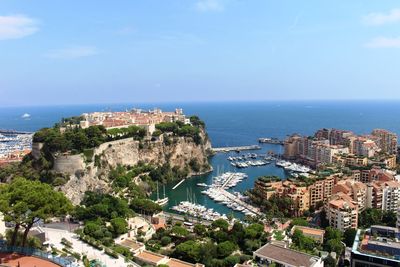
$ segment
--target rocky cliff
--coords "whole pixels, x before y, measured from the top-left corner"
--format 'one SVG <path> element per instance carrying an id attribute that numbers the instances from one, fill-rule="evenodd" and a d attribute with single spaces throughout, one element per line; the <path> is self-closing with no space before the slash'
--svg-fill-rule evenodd
<path id="1" fill-rule="evenodd" d="M 159 166 L 168 163 L 172 167 L 178 167 L 182 169 L 189 166 L 190 163 L 194 158 L 200 167 L 200 174 L 211 170 L 208 160 L 208 156 L 210 156 L 211 144 L 204 131 L 201 132 L 202 144 L 196 144 L 192 138 L 184 137 L 161 137 L 156 140 L 137 141 L 130 138 L 104 143 L 93 150 L 91 155 L 84 154 L 72 155 L 54 155 L 53 171 L 65 174 L 69 176 L 68 182 L 60 188 L 75 205 L 79 203 L 85 191 L 89 191 L 111 192 L 111 187 L 108 178 L 109 171 L 118 165 L 130 166 L 134 166 L 141 162 Z M 190 175 L 198 174 L 191 170 Z M 163 139 L 168 138 L 169 142 Z M 33 151 L 33 155 L 38 154 Z M 41 146 L 34 146 L 39 148 Z"/>

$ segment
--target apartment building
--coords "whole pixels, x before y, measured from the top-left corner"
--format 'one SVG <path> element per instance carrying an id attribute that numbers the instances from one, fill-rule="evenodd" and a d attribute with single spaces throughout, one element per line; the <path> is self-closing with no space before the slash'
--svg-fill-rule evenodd
<path id="1" fill-rule="evenodd" d="M 333 195 L 331 199 L 327 205 L 327 215 L 329 222 L 330 226 L 335 228 L 341 231 L 344 231 L 349 228 L 357 228 L 358 224 L 358 206 L 356 202 L 349 196 L 340 192 L 337 194 Z"/>
<path id="2" fill-rule="evenodd" d="M 310 200 L 310 207 L 316 207 L 318 203 L 322 202 L 323 203 L 325 202 L 331 197 L 333 188 L 335 184 L 336 179 L 334 176 L 330 176 L 322 180 L 315 181 L 315 183 L 307 188 L 309 192 L 310 196 L 309 198 Z"/>
<path id="3" fill-rule="evenodd" d="M 394 133 L 384 129 L 374 129 L 371 135 L 376 138 L 375 139 L 377 144 L 381 150 L 381 151 L 385 153 L 394 155 L 397 154 L 397 144 L 398 140 L 397 139 L 397 135 Z"/>
<path id="4" fill-rule="evenodd" d="M 307 188 L 302 186 L 298 186 L 292 182 L 287 180 L 283 181 L 277 181 L 275 179 L 268 177 L 260 177 L 255 183 L 255 188 L 265 199 L 269 199 L 273 196 L 284 197 L 290 197 L 293 201 L 293 206 L 290 208 L 294 216 L 299 216 L 303 214 L 307 210 L 309 210 L 310 206 L 310 196 L 309 192 Z"/>
<path id="5" fill-rule="evenodd" d="M 341 166 L 356 167 L 368 166 L 368 158 L 366 157 L 360 156 L 356 156 L 352 154 L 336 154 L 332 156 L 332 162 Z"/>
<path id="6" fill-rule="evenodd" d="M 388 181 L 384 182 L 381 182 L 382 192 L 382 210 L 386 211 L 390 211 L 397 212 L 398 208 L 399 208 L 400 192 L 400 183 L 396 181 Z"/>
<path id="7" fill-rule="evenodd" d="M 348 180 L 344 180 L 337 182 L 337 184 L 333 187 L 332 194 L 336 194 L 340 192 L 349 196 L 357 203 L 359 211 L 360 211 L 364 210 L 367 206 L 367 187 L 364 183 L 355 181 L 351 179 L 346 179 Z"/>

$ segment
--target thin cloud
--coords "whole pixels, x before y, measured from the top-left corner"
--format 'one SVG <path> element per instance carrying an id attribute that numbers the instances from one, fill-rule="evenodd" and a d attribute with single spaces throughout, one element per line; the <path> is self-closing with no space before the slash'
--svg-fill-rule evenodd
<path id="1" fill-rule="evenodd" d="M 366 47 L 371 48 L 400 48 L 400 37 L 394 38 L 383 37 L 380 37 L 373 39 L 369 42 L 365 44 Z"/>
<path id="2" fill-rule="evenodd" d="M 221 0 L 198 0 L 195 5 L 195 6 L 198 11 L 205 12 L 210 12 L 208 11 L 214 12 L 219 11 L 223 11 L 225 7 L 223 1 Z"/>
<path id="3" fill-rule="evenodd" d="M 400 9 L 393 9 L 386 13 L 371 13 L 363 17 L 363 21 L 366 25 L 377 26 L 393 23 L 400 22 Z"/>
<path id="4" fill-rule="evenodd" d="M 136 28 L 135 28 L 131 26 L 128 26 L 121 28 L 116 31 L 117 34 L 120 35 L 130 35 L 136 32 Z"/>
<path id="5" fill-rule="evenodd" d="M 97 48 L 92 46 L 70 46 L 72 47 L 67 47 L 65 48 L 52 50 L 45 54 L 46 57 L 54 59 L 75 59 L 92 56 L 98 54 L 99 52 Z"/>
<path id="6" fill-rule="evenodd" d="M 297 26 L 299 23 L 301 17 L 301 13 L 300 13 L 296 15 L 292 24 L 291 26 L 290 24 L 289 30 L 294 30 Z"/>
<path id="7" fill-rule="evenodd" d="M 24 15 L 11 15 L 9 16 L 0 16 L 0 40 L 17 39 L 25 37 L 31 35 L 35 33 L 39 30 L 38 23 L 36 20 Z"/>

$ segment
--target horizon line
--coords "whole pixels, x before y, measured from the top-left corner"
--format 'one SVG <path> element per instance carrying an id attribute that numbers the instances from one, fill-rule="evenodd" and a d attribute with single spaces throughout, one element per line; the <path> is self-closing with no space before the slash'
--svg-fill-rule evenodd
<path id="1" fill-rule="evenodd" d="M 129 102 L 106 102 L 84 103 L 70 103 L 48 104 L 28 104 L 2 105 L 0 109 L 10 108 L 35 107 L 60 107 L 83 106 L 110 105 L 155 105 L 154 108 L 158 105 L 187 104 L 203 104 L 226 103 L 267 103 L 287 103 L 294 102 L 292 103 L 311 102 L 376 102 L 400 102 L 400 98 L 396 99 L 374 99 L 370 98 L 360 99 L 328 99 L 323 98 L 319 99 L 276 99 L 254 100 L 192 100 L 186 101 L 182 100 L 170 101 L 151 101 Z"/>

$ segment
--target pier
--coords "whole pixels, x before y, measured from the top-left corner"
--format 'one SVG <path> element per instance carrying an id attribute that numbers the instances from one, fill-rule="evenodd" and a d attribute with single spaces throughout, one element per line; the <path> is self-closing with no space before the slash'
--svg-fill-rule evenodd
<path id="1" fill-rule="evenodd" d="M 181 181 L 172 188 L 172 190 L 176 189 L 177 187 L 185 181 L 185 179 L 182 179 Z"/>
<path id="2" fill-rule="evenodd" d="M 246 203 L 241 200 L 236 196 L 222 188 L 218 189 L 220 190 L 221 194 L 228 198 L 229 199 L 233 202 L 243 207 L 244 207 L 254 214 L 258 216 L 261 216 L 262 214 L 259 209 L 251 205 Z"/>
<path id="3" fill-rule="evenodd" d="M 237 151 L 254 150 L 260 150 L 261 148 L 260 146 L 256 145 L 249 145 L 251 146 L 246 146 L 228 147 L 224 147 L 212 148 L 212 151 L 216 153 L 225 152 Z"/>
<path id="4" fill-rule="evenodd" d="M 260 216 L 262 215 L 258 208 L 255 207 L 241 200 L 236 196 L 226 190 L 226 186 L 231 180 L 234 176 L 234 174 L 232 174 L 224 183 L 218 190 L 220 191 L 222 195 L 223 195 L 233 202 L 243 207 L 244 207 L 254 214 Z"/>

